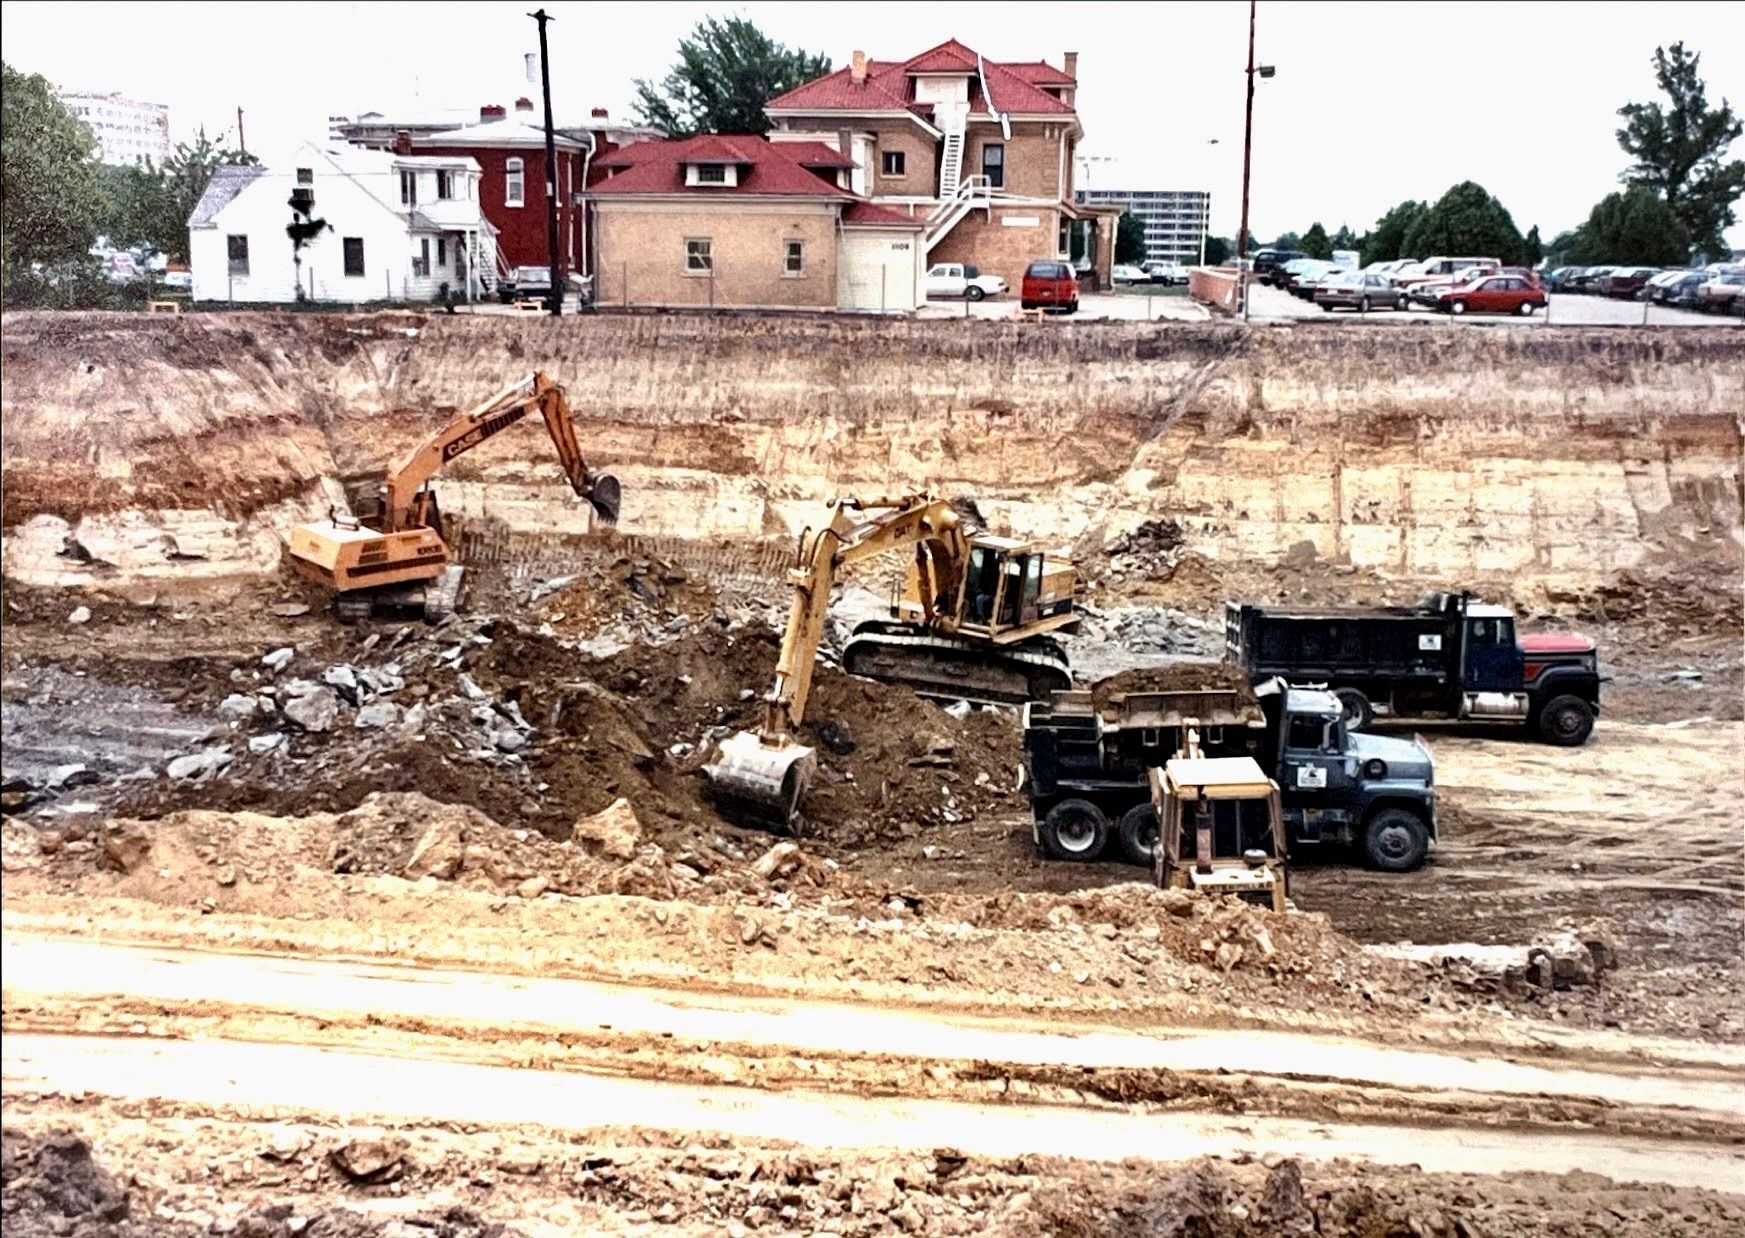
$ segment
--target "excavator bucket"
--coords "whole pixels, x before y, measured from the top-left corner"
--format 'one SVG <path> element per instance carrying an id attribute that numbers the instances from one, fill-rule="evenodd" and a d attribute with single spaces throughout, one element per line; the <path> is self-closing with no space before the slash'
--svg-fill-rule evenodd
<path id="1" fill-rule="evenodd" d="M 721 742 L 716 762 L 704 766 L 712 796 L 731 810 L 757 824 L 769 826 L 790 834 L 797 834 L 798 807 L 815 768 L 814 750 L 785 737 L 767 742 L 754 732 L 742 731 Z"/>
<path id="2" fill-rule="evenodd" d="M 610 525 L 615 525 L 619 519 L 621 491 L 620 484 L 615 477 L 608 474 L 595 478 L 585 496 L 599 516 L 601 520 Z"/>

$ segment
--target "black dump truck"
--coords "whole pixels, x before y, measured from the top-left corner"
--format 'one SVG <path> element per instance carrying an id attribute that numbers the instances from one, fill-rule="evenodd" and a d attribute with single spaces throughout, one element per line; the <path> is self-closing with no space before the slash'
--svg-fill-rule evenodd
<path id="1" fill-rule="evenodd" d="M 1151 865 L 1158 831 L 1147 772 L 1186 750 L 1190 731 L 1204 756 L 1253 756 L 1280 788 L 1284 820 L 1293 857 L 1301 845 L 1356 845 L 1371 865 L 1385 871 L 1405 872 L 1422 864 L 1436 837 L 1433 760 L 1421 741 L 1350 733 L 1339 701 L 1325 690 L 1294 688 L 1276 680 L 1251 691 L 1245 687 L 1157 691 L 1061 690 L 1024 708 L 1025 788 L 1032 804 L 1034 840 L 1046 857 L 1089 862 L 1113 846 L 1126 862 Z"/>
<path id="2" fill-rule="evenodd" d="M 1467 594 L 1428 595 L 1418 606 L 1327 609 L 1275 608 L 1232 603 L 1226 606 L 1226 656 L 1257 683 L 1276 677 L 1326 686 L 1341 701 L 1349 730 L 1364 730 L 1378 717 L 1522 725 L 1557 746 L 1579 746 L 1589 738 L 1600 706 L 1600 678 L 1594 641 L 1574 634 L 1516 635 L 1515 616 L 1505 607 L 1477 601 Z"/>

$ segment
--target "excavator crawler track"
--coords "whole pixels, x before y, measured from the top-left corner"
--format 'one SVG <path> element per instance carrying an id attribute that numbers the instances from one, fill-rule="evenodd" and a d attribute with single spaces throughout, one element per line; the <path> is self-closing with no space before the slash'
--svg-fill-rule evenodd
<path id="1" fill-rule="evenodd" d="M 858 625 L 843 650 L 842 665 L 850 673 L 908 686 L 921 695 L 948 700 L 966 700 L 980 704 L 1017 704 L 1044 698 L 1049 692 L 1071 688 L 1072 678 L 1065 652 L 1057 641 L 1044 637 L 1012 646 L 991 646 L 948 636 L 933 635 L 905 625 L 871 622 Z"/>

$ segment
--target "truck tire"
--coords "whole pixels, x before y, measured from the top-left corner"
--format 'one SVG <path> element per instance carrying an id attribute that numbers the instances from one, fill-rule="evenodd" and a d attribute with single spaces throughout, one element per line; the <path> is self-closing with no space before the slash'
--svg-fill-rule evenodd
<path id="1" fill-rule="evenodd" d="M 1365 856 L 1370 866 L 1380 871 L 1401 873 L 1410 871 L 1420 866 L 1428 854 L 1429 834 L 1424 822 L 1412 812 L 1403 808 L 1383 808 L 1372 815 L 1365 824 L 1363 843 Z"/>
<path id="2" fill-rule="evenodd" d="M 979 302 L 983 300 L 986 292 L 980 286 L 974 285 L 969 285 L 966 290 L 966 296 L 969 301 L 974 302 Z"/>
<path id="3" fill-rule="evenodd" d="M 1130 808 L 1120 819 L 1117 828 L 1118 841 L 1122 857 L 1127 863 L 1148 869 L 1154 866 L 1160 827 L 1155 805 L 1143 803 Z"/>
<path id="4" fill-rule="evenodd" d="M 1340 702 L 1348 731 L 1355 732 L 1366 730 L 1372 723 L 1374 716 L 1373 708 L 1367 698 L 1361 691 L 1351 688 L 1342 688 L 1335 691 L 1334 695 Z"/>
<path id="5" fill-rule="evenodd" d="M 1061 861 L 1086 862 L 1093 860 L 1103 851 L 1108 839 L 1109 823 L 1101 809 L 1089 801 L 1075 798 L 1061 801 L 1050 810 L 1042 822 L 1040 833 L 1041 847 L 1048 858 Z"/>
<path id="6" fill-rule="evenodd" d="M 1591 734 L 1595 720 L 1594 711 L 1586 701 L 1572 695 L 1561 695 L 1550 700 L 1539 712 L 1537 726 L 1545 742 L 1558 746 L 1574 747 L 1583 745 Z"/>

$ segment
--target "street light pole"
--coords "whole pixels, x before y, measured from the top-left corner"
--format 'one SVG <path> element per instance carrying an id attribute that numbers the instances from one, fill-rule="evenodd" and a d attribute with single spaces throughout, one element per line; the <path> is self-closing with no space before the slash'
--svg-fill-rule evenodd
<path id="1" fill-rule="evenodd" d="M 551 289 L 549 295 L 549 306 L 552 316 L 561 316 L 564 289 L 560 281 L 560 260 L 557 194 L 562 184 L 556 162 L 553 116 L 546 26 L 552 18 L 542 9 L 528 15 L 533 17 L 538 25 L 545 122 L 546 181 L 548 249 Z"/>
<path id="2" fill-rule="evenodd" d="M 1248 315 L 1248 270 L 1244 265 L 1249 245 L 1249 212 L 1253 107 L 1255 87 L 1255 36 L 1256 0 L 1250 0 L 1250 24 L 1246 73 L 1246 102 L 1241 210 L 1237 250 L 1239 290 L 1244 320 Z"/>

